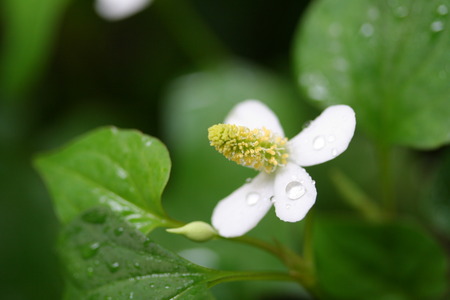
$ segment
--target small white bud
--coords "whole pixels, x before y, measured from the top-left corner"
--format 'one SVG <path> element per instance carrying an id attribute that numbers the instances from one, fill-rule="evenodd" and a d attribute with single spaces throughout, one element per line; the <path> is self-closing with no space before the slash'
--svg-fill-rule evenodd
<path id="1" fill-rule="evenodd" d="M 166 229 L 167 232 L 184 235 L 191 240 L 198 242 L 202 242 L 207 241 L 217 236 L 217 232 L 210 224 L 200 221 L 195 221 L 182 226 L 182 227 Z"/>

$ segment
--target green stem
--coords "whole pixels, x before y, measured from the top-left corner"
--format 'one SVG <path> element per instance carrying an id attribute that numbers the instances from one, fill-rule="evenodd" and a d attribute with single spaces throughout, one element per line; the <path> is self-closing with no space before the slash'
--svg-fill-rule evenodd
<path id="1" fill-rule="evenodd" d="M 280 251 L 279 247 L 258 239 L 246 236 L 242 236 L 240 237 L 232 238 L 227 240 L 235 241 L 238 242 L 250 245 L 254 247 L 259 248 L 276 256 L 281 258 L 280 255 Z"/>
<path id="2" fill-rule="evenodd" d="M 330 171 L 330 176 L 337 190 L 342 196 L 342 197 L 347 204 L 356 210 L 367 220 L 375 222 L 379 222 L 383 218 L 383 214 L 379 205 L 370 197 L 354 182 L 338 169 L 334 169 Z"/>
<path id="3" fill-rule="evenodd" d="M 290 281 L 296 281 L 293 277 L 286 273 L 278 272 L 257 272 L 253 271 L 251 272 L 227 272 L 221 273 L 218 278 L 208 283 L 208 287 L 211 287 L 220 283 L 231 282 L 235 281 L 264 280 Z"/>
<path id="4" fill-rule="evenodd" d="M 154 3 L 155 10 L 156 8 L 162 20 L 172 35 L 178 42 L 180 46 L 184 51 L 199 67 L 203 67 L 224 57 L 228 57 L 228 52 L 226 48 L 192 7 L 189 0 L 159 0 Z"/>
<path id="5" fill-rule="evenodd" d="M 288 275 L 291 279 L 291 281 L 295 281 L 305 288 L 312 295 L 320 299 L 319 294 L 316 284 L 316 282 L 312 250 L 312 232 L 311 217 L 308 217 L 309 219 L 308 223 L 305 228 L 309 232 L 305 232 L 305 244 L 304 248 L 306 260 L 290 249 L 281 244 L 273 245 L 261 240 L 245 236 L 234 238 L 230 240 L 250 245 L 261 249 L 270 253 L 279 258 L 288 269 L 289 273 Z"/>

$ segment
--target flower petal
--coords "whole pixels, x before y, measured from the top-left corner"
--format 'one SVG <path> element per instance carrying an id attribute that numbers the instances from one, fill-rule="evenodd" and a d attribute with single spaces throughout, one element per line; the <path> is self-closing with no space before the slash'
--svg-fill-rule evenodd
<path id="1" fill-rule="evenodd" d="M 126 18 L 140 11 L 152 2 L 152 0 L 97 0 L 95 4 L 95 8 L 98 14 L 105 19 L 112 21 L 114 21 Z"/>
<path id="2" fill-rule="evenodd" d="M 257 100 L 246 100 L 236 105 L 231 111 L 226 118 L 225 121 L 226 124 L 232 124 L 246 127 L 251 129 L 262 128 L 264 127 L 270 130 L 274 133 L 279 136 L 284 137 L 284 132 L 280 123 L 277 117 L 270 108 L 261 102 Z"/>
<path id="3" fill-rule="evenodd" d="M 290 140 L 288 144 L 290 156 L 289 159 L 302 166 L 309 166 L 322 163 L 332 159 L 339 155 L 346 150 L 353 136 L 356 123 L 355 114 L 352 108 L 346 105 L 330 106 L 306 128 L 296 136 Z"/>
<path id="4" fill-rule="evenodd" d="M 221 236 L 228 237 L 234 237 L 241 236 L 255 227 L 268 211 L 272 204 L 270 199 L 273 195 L 273 183 L 274 177 L 265 173 L 261 173 L 250 182 L 245 184 L 230 195 L 218 203 L 214 210 L 212 218 L 212 223 Z"/>
<path id="5" fill-rule="evenodd" d="M 302 220 L 315 202 L 317 194 L 314 182 L 306 171 L 301 167 L 292 163 L 288 163 L 284 168 L 280 168 L 277 172 L 274 187 L 274 203 L 277 217 L 287 222 L 296 222 Z"/>

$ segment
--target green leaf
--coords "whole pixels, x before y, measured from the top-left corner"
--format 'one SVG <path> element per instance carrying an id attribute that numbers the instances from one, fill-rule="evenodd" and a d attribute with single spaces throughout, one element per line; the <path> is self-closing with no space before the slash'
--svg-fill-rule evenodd
<path id="1" fill-rule="evenodd" d="M 351 105 L 356 111 L 359 125 L 375 138 L 385 143 L 404 145 L 420 148 L 431 148 L 440 146 L 450 141 L 450 49 L 450 0 L 350 0 L 343 3 L 339 0 L 315 0 L 300 27 L 295 40 L 295 63 L 300 85 L 314 102 L 321 107 L 341 103 Z"/>
<path id="2" fill-rule="evenodd" d="M 153 242 L 106 207 L 98 207 L 88 211 L 64 228 L 61 237 L 59 251 L 66 270 L 66 288 L 65 299 L 193 299 L 213 299 L 207 288 L 209 282 L 215 280 L 220 272 L 195 265 L 172 253 Z"/>
<path id="3" fill-rule="evenodd" d="M 3 20 L 5 24 L 2 46 L 2 54 L 0 58 L 0 95 L 10 101 L 14 100 L 18 97 L 23 96 L 23 94 L 33 82 L 38 72 L 42 69 L 49 54 L 54 34 L 62 14 L 67 6 L 70 0 L 41 0 L 37 1 L 25 0 L 3 0 L 1 3 Z"/>
<path id="4" fill-rule="evenodd" d="M 62 149 L 52 153 L 40 156 L 36 161 L 36 165 L 43 177 L 53 197 L 58 216 L 63 223 L 69 222 L 86 209 L 100 205 L 106 205 L 123 216 L 127 220 L 143 232 L 148 232 L 157 227 L 173 225 L 173 221 L 168 218 L 161 205 L 160 198 L 169 176 L 170 166 L 170 159 L 166 148 L 160 141 L 133 130 L 122 130 L 113 127 L 98 129 L 78 139 Z"/>
<path id="5" fill-rule="evenodd" d="M 327 299 L 342 299 L 349 300 L 358 299 L 376 300 L 380 299 L 405 300 L 440 299 L 447 286 L 446 270 L 447 264 L 445 253 L 433 239 L 421 229 L 406 223 L 377 224 L 367 223 L 352 219 L 321 217 L 316 224 L 314 235 L 314 244 L 320 285 L 327 295 Z"/>

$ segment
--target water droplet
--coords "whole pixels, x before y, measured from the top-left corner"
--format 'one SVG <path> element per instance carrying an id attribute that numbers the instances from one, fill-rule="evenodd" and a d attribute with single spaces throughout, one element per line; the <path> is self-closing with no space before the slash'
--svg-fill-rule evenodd
<path id="1" fill-rule="evenodd" d="M 152 141 L 150 140 L 149 140 L 145 142 L 145 146 L 148 147 L 150 147 L 152 145 Z"/>
<path id="2" fill-rule="evenodd" d="M 335 141 L 335 139 L 336 139 L 334 135 L 330 135 L 327 137 L 327 141 L 331 143 Z"/>
<path id="3" fill-rule="evenodd" d="M 345 72 L 348 68 L 348 63 L 346 59 L 342 57 L 336 57 L 338 58 L 334 59 L 333 64 L 334 68 L 339 71 Z"/>
<path id="4" fill-rule="evenodd" d="M 135 262 L 134 265 L 135 268 L 137 269 L 141 269 L 141 266 L 139 262 Z"/>
<path id="5" fill-rule="evenodd" d="M 93 242 L 95 243 L 89 243 L 81 247 L 81 256 L 85 259 L 91 258 L 92 257 L 96 255 L 101 246 L 102 245 L 98 242 Z"/>
<path id="6" fill-rule="evenodd" d="M 444 28 L 444 23 L 441 21 L 433 21 L 435 22 L 431 23 L 430 28 L 433 32 L 439 32 L 443 30 Z"/>
<path id="7" fill-rule="evenodd" d="M 291 207 L 291 205 L 290 204 L 286 204 L 285 208 L 286 206 L 286 209 L 290 209 Z"/>
<path id="8" fill-rule="evenodd" d="M 117 168 L 117 173 L 116 171 L 117 176 L 123 179 L 127 178 L 128 177 L 128 173 L 123 169 L 121 168 Z"/>
<path id="9" fill-rule="evenodd" d="M 271 196 L 270 198 L 270 202 L 273 203 L 277 202 L 276 201 L 276 200 L 275 196 Z"/>
<path id="10" fill-rule="evenodd" d="M 439 5 L 437 9 L 437 13 L 440 15 L 444 15 L 448 14 L 448 7 L 444 4 L 440 4 L 442 5 Z"/>
<path id="11" fill-rule="evenodd" d="M 114 273 L 118 271 L 120 267 L 120 263 L 118 262 L 114 262 L 108 265 L 108 270 L 109 268 L 110 272 Z"/>
<path id="12" fill-rule="evenodd" d="M 101 224 L 105 223 L 107 216 L 106 211 L 94 210 L 93 211 L 89 211 L 85 213 L 82 217 L 83 220 L 89 223 L 96 224 Z"/>
<path id="13" fill-rule="evenodd" d="M 328 90 L 327 89 L 324 85 L 318 84 L 314 84 L 308 89 L 308 93 L 311 98 L 315 100 L 324 100 L 328 94 Z"/>
<path id="14" fill-rule="evenodd" d="M 368 10 L 367 14 L 368 16 L 371 20 L 375 20 L 378 19 L 380 13 L 379 12 L 378 8 L 376 7 L 370 7 Z"/>
<path id="15" fill-rule="evenodd" d="M 114 234 L 117 236 L 119 236 L 123 234 L 124 230 L 124 229 L 123 227 L 119 227 L 115 229 L 114 230 Z"/>
<path id="16" fill-rule="evenodd" d="M 115 135 L 118 133 L 118 129 L 115 127 L 111 127 L 111 133 Z"/>
<path id="17" fill-rule="evenodd" d="M 251 192 L 247 194 L 246 199 L 247 204 L 251 206 L 255 205 L 260 199 L 260 197 L 259 193 L 255 192 Z"/>
<path id="18" fill-rule="evenodd" d="M 300 198 L 306 193 L 306 189 L 303 184 L 297 181 L 293 181 L 289 183 L 286 186 L 285 190 L 288 198 L 292 200 L 296 200 Z"/>
<path id="19" fill-rule="evenodd" d="M 171 286 L 167 285 L 166 284 L 165 289 L 169 289 L 170 287 Z"/>
<path id="20" fill-rule="evenodd" d="M 246 180 L 246 183 L 251 183 L 253 179 L 251 178 L 246 178 L 245 182 Z"/>
<path id="21" fill-rule="evenodd" d="M 332 148 L 331 153 L 333 157 L 336 157 L 337 155 L 337 149 L 336 148 Z"/>
<path id="22" fill-rule="evenodd" d="M 313 179 L 311 182 L 314 186 L 316 183 Z"/>
<path id="23" fill-rule="evenodd" d="M 363 23 L 360 29 L 360 32 L 363 36 L 368 37 L 372 36 L 374 32 L 374 28 L 372 24 L 368 23 Z"/>
<path id="24" fill-rule="evenodd" d="M 322 101 L 327 97 L 329 93 L 327 88 L 328 82 L 326 77 L 319 73 L 307 73 L 300 76 L 299 80 L 300 84 L 306 87 L 310 98 L 315 100 Z"/>
<path id="25" fill-rule="evenodd" d="M 329 25 L 328 31 L 331 36 L 336 38 L 340 36 L 343 30 L 342 31 L 342 26 L 338 23 L 333 23 Z"/>
<path id="26" fill-rule="evenodd" d="M 400 6 L 396 8 L 394 12 L 397 17 L 403 18 L 407 16 L 408 16 L 409 12 L 408 8 L 404 6 Z"/>
<path id="27" fill-rule="evenodd" d="M 325 139 L 321 136 L 317 136 L 313 141 L 313 146 L 314 150 L 320 150 L 325 147 Z"/>
<path id="28" fill-rule="evenodd" d="M 134 297 L 134 292 L 130 292 L 129 297 L 129 299 L 133 299 Z"/>

